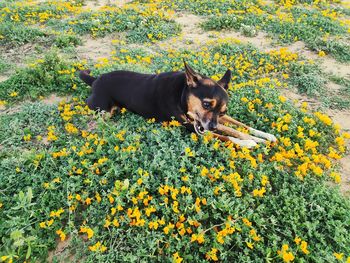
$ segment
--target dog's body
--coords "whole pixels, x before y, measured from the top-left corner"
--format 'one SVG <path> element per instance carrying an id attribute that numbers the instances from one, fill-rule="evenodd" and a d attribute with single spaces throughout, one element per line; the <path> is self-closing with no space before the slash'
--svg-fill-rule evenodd
<path id="1" fill-rule="evenodd" d="M 256 142 L 265 142 L 265 140 L 238 131 L 223 125 L 227 123 L 247 128 L 252 134 L 266 139 L 272 141 L 277 141 L 274 136 L 251 128 L 225 115 L 228 98 L 227 91 L 231 76 L 230 69 L 226 72 L 222 79 L 217 82 L 205 76 L 198 74 L 185 63 L 185 72 L 169 72 L 158 74 L 144 74 L 127 71 L 116 71 L 101 75 L 97 78 L 92 77 L 89 70 L 81 71 L 80 78 L 86 83 L 92 87 L 92 93 L 86 101 L 90 109 L 104 111 L 112 113 L 116 107 L 121 108 L 125 108 L 146 118 L 154 118 L 158 121 L 169 121 L 174 118 L 191 131 L 195 131 L 199 134 L 203 134 L 206 130 L 215 131 L 214 135 L 224 141 L 230 140 L 239 145 L 245 147 L 252 147 L 256 145 Z"/>
<path id="2" fill-rule="evenodd" d="M 185 89 L 186 78 L 184 72 L 170 72 L 158 74 L 144 74 L 127 71 L 116 71 L 102 75 L 92 82 L 92 93 L 86 102 L 91 109 L 98 110 L 102 110 L 109 112 L 116 106 L 120 108 L 125 108 L 146 118 L 154 118 L 158 121 L 170 121 L 172 117 L 181 122 L 185 121 L 187 109 L 185 101 L 186 96 Z M 85 82 L 90 83 L 85 79 L 92 77 L 82 70 L 81 77 Z"/>

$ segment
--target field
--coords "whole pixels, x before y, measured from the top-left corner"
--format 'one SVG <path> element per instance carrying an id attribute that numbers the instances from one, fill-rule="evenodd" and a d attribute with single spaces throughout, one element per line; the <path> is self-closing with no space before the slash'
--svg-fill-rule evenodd
<path id="1" fill-rule="evenodd" d="M 291 262 L 350 262 L 350 159 L 348 150 L 350 134 L 350 3 L 330 0 L 228 0 L 163 0 L 118 1 L 106 0 L 10 0 L 0 2 L 0 262 Z M 183 60 L 201 73 L 218 80 L 228 68 L 233 71 L 228 114 L 253 127 L 276 135 L 278 142 L 248 149 L 216 140 L 209 132 L 201 137 L 188 132 L 175 121 L 159 124 L 152 119 L 146 120 L 123 109 L 110 118 L 88 109 L 84 102 L 91 90 L 77 76 L 77 71 L 89 68 L 94 76 L 117 69 L 125 69 L 148 73 L 183 70 Z"/>

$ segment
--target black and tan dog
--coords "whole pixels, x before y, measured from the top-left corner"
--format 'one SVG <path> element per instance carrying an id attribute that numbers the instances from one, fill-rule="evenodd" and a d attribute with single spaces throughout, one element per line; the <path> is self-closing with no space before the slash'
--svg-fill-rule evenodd
<path id="1" fill-rule="evenodd" d="M 222 79 L 217 82 L 196 72 L 185 63 L 185 72 L 169 72 L 158 74 L 143 74 L 127 71 L 116 71 L 104 74 L 96 78 L 90 75 L 90 70 L 80 71 L 80 78 L 86 83 L 92 87 L 92 93 L 86 101 L 90 109 L 111 112 L 117 107 L 121 108 L 125 108 L 146 118 L 154 118 L 158 121 L 169 121 L 173 118 L 181 123 L 189 130 L 201 135 L 208 130 L 212 132 L 218 138 L 225 141 L 229 140 L 241 146 L 250 148 L 255 146 L 257 142 L 276 141 L 276 137 L 271 134 L 265 133 L 252 128 L 226 115 L 228 98 L 227 90 L 231 77 L 231 71 L 227 70 Z M 231 124 L 243 127 L 249 130 L 251 135 L 236 130 L 230 127 L 225 126 L 225 124 Z"/>

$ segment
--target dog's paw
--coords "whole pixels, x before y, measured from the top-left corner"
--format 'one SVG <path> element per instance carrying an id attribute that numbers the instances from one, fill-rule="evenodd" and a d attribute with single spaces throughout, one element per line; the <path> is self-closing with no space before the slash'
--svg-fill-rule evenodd
<path id="1" fill-rule="evenodd" d="M 268 141 L 275 142 L 277 141 L 277 139 L 274 135 L 266 133 L 266 136 L 265 137 Z"/>
<path id="2" fill-rule="evenodd" d="M 240 146 L 240 147 L 251 148 L 255 147 L 258 144 L 253 140 L 241 140 L 236 138 L 230 137 L 228 138 L 234 143 Z"/>
<path id="3" fill-rule="evenodd" d="M 251 136 L 252 140 L 253 140 L 258 143 L 266 143 L 266 140 L 264 139 L 253 136 Z"/>
<path id="4" fill-rule="evenodd" d="M 253 128 L 250 128 L 249 130 L 251 134 L 265 139 L 272 142 L 276 142 L 277 140 L 277 139 L 274 135 L 260 131 Z"/>
<path id="5" fill-rule="evenodd" d="M 241 140 L 241 147 L 252 148 L 256 146 L 258 144 L 253 140 Z"/>

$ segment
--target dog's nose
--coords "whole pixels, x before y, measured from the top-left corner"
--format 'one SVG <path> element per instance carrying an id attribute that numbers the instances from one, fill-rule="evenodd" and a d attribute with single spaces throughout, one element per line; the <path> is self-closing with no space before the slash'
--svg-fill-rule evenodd
<path id="1" fill-rule="evenodd" d="M 208 127 L 210 131 L 216 130 L 217 128 L 217 123 L 215 122 L 210 122 L 209 125 L 209 127 Z"/>

